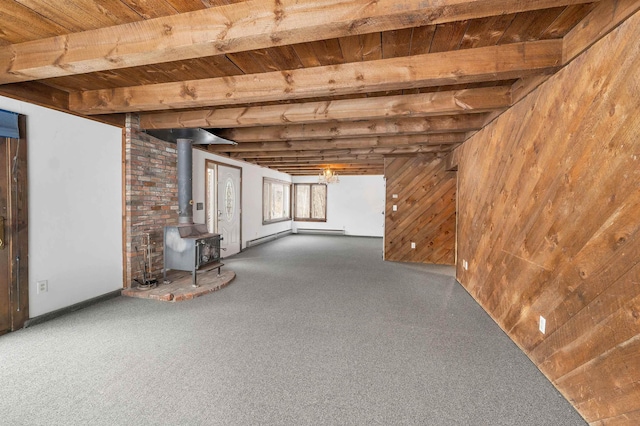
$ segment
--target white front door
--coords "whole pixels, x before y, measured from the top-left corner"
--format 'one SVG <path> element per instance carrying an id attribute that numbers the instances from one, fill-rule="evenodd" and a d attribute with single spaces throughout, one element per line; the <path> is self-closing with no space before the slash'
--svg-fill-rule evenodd
<path id="1" fill-rule="evenodd" d="M 241 252 L 241 169 L 235 167 L 218 164 L 217 183 L 217 218 L 218 222 L 217 231 L 222 237 L 221 248 L 224 249 L 221 254 L 223 258 Z"/>

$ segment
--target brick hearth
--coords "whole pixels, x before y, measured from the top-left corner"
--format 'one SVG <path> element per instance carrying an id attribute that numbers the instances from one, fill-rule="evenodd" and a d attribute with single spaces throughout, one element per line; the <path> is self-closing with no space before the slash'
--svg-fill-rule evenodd
<path id="1" fill-rule="evenodd" d="M 197 280 L 199 287 L 192 287 L 192 278 L 191 273 L 182 271 L 169 271 L 167 278 L 172 282 L 168 284 L 161 283 L 155 288 L 144 290 L 135 287 L 122 290 L 122 295 L 125 296 L 165 301 L 174 302 L 192 299 L 218 290 L 228 285 L 235 277 L 235 272 L 229 270 L 221 271 L 220 277 L 217 274 L 217 269 L 199 272 L 198 271 Z"/>

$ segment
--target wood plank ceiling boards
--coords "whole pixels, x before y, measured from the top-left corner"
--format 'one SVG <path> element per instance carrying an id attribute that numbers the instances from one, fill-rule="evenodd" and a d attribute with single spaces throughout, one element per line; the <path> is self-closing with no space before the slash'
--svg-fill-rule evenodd
<path id="1" fill-rule="evenodd" d="M 243 1 L 157 0 L 153 2 L 78 0 L 61 3 L 51 0 L 4 0 L 2 9 L 3 29 L 0 35 L 0 94 L 122 126 L 125 112 L 140 113 L 141 128 L 203 127 L 240 142 L 236 147 L 211 146 L 211 151 L 286 170 L 266 161 L 266 152 L 293 149 L 292 159 L 334 157 L 334 166 L 349 163 L 354 155 L 383 157 L 390 154 L 430 153 L 442 157 L 563 66 L 593 34 L 575 32 L 570 47 L 563 40 L 599 3 L 581 0 L 540 0 L 528 3 L 503 0 L 450 0 L 426 7 L 421 0 L 383 0 L 373 3 L 365 0 L 267 1 Z M 308 162 L 286 167 L 315 175 L 320 166 L 310 168 Z M 379 168 L 356 169 L 360 173 Z"/>

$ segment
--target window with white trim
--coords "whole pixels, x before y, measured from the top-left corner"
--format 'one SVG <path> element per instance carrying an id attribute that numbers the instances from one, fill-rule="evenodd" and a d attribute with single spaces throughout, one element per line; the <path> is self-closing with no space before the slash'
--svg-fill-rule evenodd
<path id="1" fill-rule="evenodd" d="M 309 221 L 326 222 L 327 194 L 327 184 L 307 184 L 302 183 L 294 185 L 295 204 L 294 221 Z"/>
<path id="2" fill-rule="evenodd" d="M 263 224 L 272 223 L 289 220 L 291 220 L 291 183 L 269 178 L 263 178 Z"/>

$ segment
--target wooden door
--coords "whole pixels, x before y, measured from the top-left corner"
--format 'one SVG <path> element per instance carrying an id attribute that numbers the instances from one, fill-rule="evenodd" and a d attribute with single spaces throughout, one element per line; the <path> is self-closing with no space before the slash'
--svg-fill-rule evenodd
<path id="1" fill-rule="evenodd" d="M 221 247 L 225 250 L 221 253 L 224 258 L 241 252 L 241 169 L 236 167 L 218 164 L 217 183 L 218 233 L 222 236 Z"/>
<path id="2" fill-rule="evenodd" d="M 20 117 L 21 139 L 17 139 L 0 137 L 0 238 L 1 242 L 0 247 L 0 334 L 22 328 L 28 317 L 28 261 L 27 250 L 28 246 L 27 219 L 27 151 L 26 140 L 24 136 L 24 117 Z"/>

